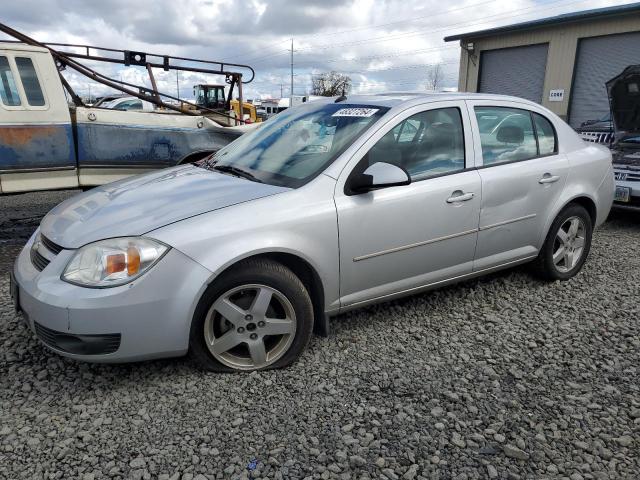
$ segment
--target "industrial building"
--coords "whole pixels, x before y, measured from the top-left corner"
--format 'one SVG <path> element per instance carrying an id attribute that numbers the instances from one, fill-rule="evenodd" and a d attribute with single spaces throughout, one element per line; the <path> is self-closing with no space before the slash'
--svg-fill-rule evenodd
<path id="1" fill-rule="evenodd" d="M 445 37 L 445 41 L 459 41 L 462 48 L 458 83 L 459 91 L 496 93 L 519 96 L 539 103 L 550 109 L 576 127 L 586 121 L 605 117 L 609 111 L 605 82 L 622 72 L 627 65 L 640 64 L 640 2 L 625 5 L 575 12 L 507 26 Z"/>

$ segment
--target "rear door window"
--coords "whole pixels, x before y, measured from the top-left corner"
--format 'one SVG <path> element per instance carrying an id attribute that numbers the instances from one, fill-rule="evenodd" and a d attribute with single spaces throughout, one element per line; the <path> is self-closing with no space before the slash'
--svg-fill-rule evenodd
<path id="1" fill-rule="evenodd" d="M 16 66 L 23 86 L 27 101 L 30 106 L 45 106 L 45 99 L 32 59 L 27 57 L 15 57 Z"/>
<path id="2" fill-rule="evenodd" d="M 20 106 L 21 102 L 14 76 L 7 57 L 5 56 L 0 56 L 0 99 L 5 106 Z"/>
<path id="3" fill-rule="evenodd" d="M 475 112 L 480 132 L 483 161 L 483 166 L 530 159 L 538 156 L 536 139 L 530 113 L 525 110 L 501 107 L 475 107 Z"/>

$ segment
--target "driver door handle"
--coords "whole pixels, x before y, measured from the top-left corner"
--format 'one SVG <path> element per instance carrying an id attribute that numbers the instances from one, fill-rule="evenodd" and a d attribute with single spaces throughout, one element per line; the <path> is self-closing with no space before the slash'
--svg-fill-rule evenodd
<path id="1" fill-rule="evenodd" d="M 457 190 L 453 192 L 451 197 L 450 197 L 445 201 L 448 203 L 455 203 L 467 201 L 471 200 L 474 196 L 474 192 L 465 193 L 461 190 Z"/>
<path id="2" fill-rule="evenodd" d="M 539 181 L 540 184 L 548 184 L 553 183 L 559 180 L 560 176 L 549 174 L 551 173 L 545 173 L 541 179 Z"/>

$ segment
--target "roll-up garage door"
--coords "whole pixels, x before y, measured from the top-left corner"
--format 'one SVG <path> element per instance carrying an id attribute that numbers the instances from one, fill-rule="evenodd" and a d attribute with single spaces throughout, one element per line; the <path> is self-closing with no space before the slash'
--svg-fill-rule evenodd
<path id="1" fill-rule="evenodd" d="M 528 46 L 483 51 L 481 55 L 480 78 L 478 91 L 487 93 L 511 95 L 527 99 L 538 103 L 542 102 L 545 75 L 547 59 L 548 43 Z"/>
<path id="2" fill-rule="evenodd" d="M 609 106 L 605 82 L 619 74 L 629 65 L 640 64 L 640 32 L 627 33 L 580 39 L 578 46 L 578 51 L 571 97 L 569 116 L 569 123 L 574 127 L 578 127 L 583 122 L 587 120 L 599 119 L 608 114 Z"/>

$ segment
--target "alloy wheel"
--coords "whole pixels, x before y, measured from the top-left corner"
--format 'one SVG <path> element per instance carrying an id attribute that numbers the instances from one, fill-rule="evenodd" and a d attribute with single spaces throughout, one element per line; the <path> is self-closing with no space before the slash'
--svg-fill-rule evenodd
<path id="1" fill-rule="evenodd" d="M 251 370 L 263 368 L 274 363 L 287 352 L 293 341 L 296 330 L 296 313 L 291 303 L 280 291 L 265 285 L 249 284 L 233 288 L 220 296 L 210 308 L 205 319 L 204 330 L 206 344 L 213 357 L 230 368 L 242 370 Z"/>
<path id="2" fill-rule="evenodd" d="M 558 271 L 564 273 L 571 271 L 578 264 L 582 257 L 585 245 L 586 229 L 584 221 L 576 215 L 567 219 L 559 228 L 555 238 L 553 250 L 553 263 Z"/>

